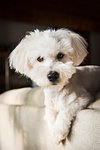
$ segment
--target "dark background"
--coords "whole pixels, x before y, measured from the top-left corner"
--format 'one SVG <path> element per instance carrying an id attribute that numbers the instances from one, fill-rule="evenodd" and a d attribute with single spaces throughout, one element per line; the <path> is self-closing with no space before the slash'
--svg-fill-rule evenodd
<path id="1" fill-rule="evenodd" d="M 33 84 L 29 79 L 17 74 L 13 71 L 9 70 L 8 62 L 8 58 L 9 54 L 24 35 L 27 31 L 31 31 L 37 28 L 41 30 L 49 28 L 67 28 L 76 32 L 82 35 L 87 41 L 89 45 L 88 48 L 89 53 L 87 58 L 85 60 L 83 65 L 100 65 L 100 11 L 100 0 L 83 0 L 85 1 L 79 0 L 53 0 L 49 1 L 45 0 L 36 0 L 38 1 L 32 0 L 26 0 L 28 1 L 22 0 L 18 1 L 14 0 L 0 0 L 0 93 L 1 93 L 9 89 L 11 89 L 29 86 L 33 86 Z"/>

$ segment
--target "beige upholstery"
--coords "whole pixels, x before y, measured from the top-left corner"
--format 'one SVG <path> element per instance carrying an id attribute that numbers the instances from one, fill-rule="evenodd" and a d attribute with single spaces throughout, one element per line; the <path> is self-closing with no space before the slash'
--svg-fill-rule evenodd
<path id="1" fill-rule="evenodd" d="M 68 140 L 64 146 L 62 144 L 58 145 L 54 145 L 53 140 L 50 135 L 47 125 L 44 119 L 45 108 L 43 102 L 44 96 L 42 90 L 39 88 L 34 89 L 28 88 L 22 88 L 24 89 L 12 90 L 0 95 L 0 150 L 100 150 L 100 101 L 99 97 L 100 95 L 98 95 L 98 100 L 86 109 L 79 112 L 73 125 L 72 128 L 71 134 Z"/>

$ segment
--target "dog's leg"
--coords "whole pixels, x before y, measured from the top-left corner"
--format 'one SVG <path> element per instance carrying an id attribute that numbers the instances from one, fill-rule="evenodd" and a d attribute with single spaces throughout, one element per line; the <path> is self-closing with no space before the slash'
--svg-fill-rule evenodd
<path id="1" fill-rule="evenodd" d="M 58 113 L 52 108 L 46 107 L 45 110 L 45 119 L 47 122 L 48 126 L 50 130 L 51 131 L 53 127 L 56 120 L 57 115 Z"/>
<path id="2" fill-rule="evenodd" d="M 79 111 L 86 107 L 89 102 L 90 102 L 91 98 L 90 94 L 86 92 L 84 93 L 82 93 L 82 97 L 80 97 L 76 99 L 67 106 L 69 107 L 67 107 L 61 111 L 59 113 L 56 118 L 56 120 L 53 128 L 53 132 L 55 139 L 55 143 L 59 144 L 60 142 L 68 136 L 70 127 L 71 125 L 71 123 L 74 118 L 78 112 Z"/>

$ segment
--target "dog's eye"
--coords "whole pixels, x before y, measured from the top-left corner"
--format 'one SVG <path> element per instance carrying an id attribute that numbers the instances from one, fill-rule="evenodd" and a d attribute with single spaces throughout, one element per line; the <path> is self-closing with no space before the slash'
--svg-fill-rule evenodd
<path id="1" fill-rule="evenodd" d="M 57 59 L 59 60 L 63 58 L 64 56 L 64 54 L 60 52 L 57 54 Z"/>
<path id="2" fill-rule="evenodd" d="M 45 59 L 43 57 L 39 57 L 38 56 L 37 61 L 41 62 Z"/>

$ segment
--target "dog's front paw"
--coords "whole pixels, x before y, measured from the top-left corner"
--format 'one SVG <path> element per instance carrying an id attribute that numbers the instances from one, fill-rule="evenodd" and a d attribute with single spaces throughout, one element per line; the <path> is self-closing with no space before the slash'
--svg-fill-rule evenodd
<path id="1" fill-rule="evenodd" d="M 62 141 L 66 139 L 66 135 L 62 135 L 58 134 L 55 138 L 55 142 L 54 140 L 55 144 L 59 145 Z"/>
<path id="2" fill-rule="evenodd" d="M 54 131 L 53 135 L 54 137 L 54 143 L 58 145 L 59 144 L 64 140 L 66 139 L 67 135 L 67 133 L 66 132 L 58 131 Z"/>

